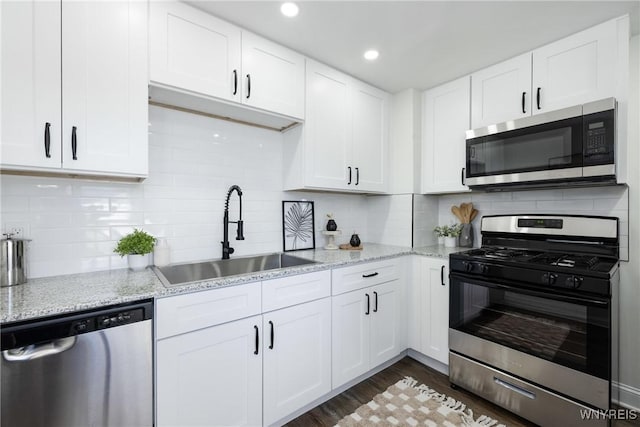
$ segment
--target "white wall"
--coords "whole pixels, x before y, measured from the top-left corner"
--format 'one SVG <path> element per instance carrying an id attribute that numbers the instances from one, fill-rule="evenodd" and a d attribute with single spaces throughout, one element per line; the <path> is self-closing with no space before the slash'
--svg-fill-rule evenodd
<path id="1" fill-rule="evenodd" d="M 326 224 L 326 213 L 333 213 L 340 229 L 344 230 L 343 241 L 347 241 L 352 231 L 357 231 L 364 242 L 370 241 L 367 224 L 367 196 L 320 193 L 282 192 L 282 137 L 280 133 L 155 107 L 150 107 L 150 177 L 141 184 L 114 183 L 77 179 L 32 177 L 2 175 L 0 212 L 3 229 L 10 225 L 23 225 L 32 240 L 30 247 L 29 277 L 39 277 L 127 267 L 125 261 L 112 252 L 117 240 L 135 227 L 142 228 L 158 237 L 167 237 L 171 250 L 172 263 L 221 257 L 222 223 L 225 196 L 230 185 L 237 184 L 243 189 L 243 218 L 245 222 L 245 241 L 231 241 L 237 255 L 282 251 L 282 200 L 313 200 L 315 204 L 316 247 L 323 247 L 327 242 L 320 232 Z M 237 199 L 234 193 L 231 202 L 231 220 L 237 216 Z M 235 226 L 231 224 L 230 236 L 235 236 Z"/>
<path id="2" fill-rule="evenodd" d="M 401 194 L 399 195 L 370 196 L 367 199 L 368 219 L 368 234 L 370 241 L 385 244 L 410 247 L 412 246 L 413 198 L 413 194 Z"/>

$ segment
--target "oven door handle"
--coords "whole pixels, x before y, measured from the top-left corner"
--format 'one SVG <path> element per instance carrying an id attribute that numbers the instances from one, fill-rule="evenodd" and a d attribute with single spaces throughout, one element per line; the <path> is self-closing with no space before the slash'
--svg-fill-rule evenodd
<path id="1" fill-rule="evenodd" d="M 610 300 L 601 300 L 589 298 L 574 297 L 552 293 L 548 293 L 507 285 L 497 282 L 490 282 L 479 279 L 475 277 L 470 277 L 462 274 L 452 273 L 450 275 L 450 288 L 454 289 L 454 284 L 457 279 L 472 284 L 497 289 L 507 290 L 518 293 L 543 298 L 576 304 L 589 305 L 604 307 L 610 304 Z"/>

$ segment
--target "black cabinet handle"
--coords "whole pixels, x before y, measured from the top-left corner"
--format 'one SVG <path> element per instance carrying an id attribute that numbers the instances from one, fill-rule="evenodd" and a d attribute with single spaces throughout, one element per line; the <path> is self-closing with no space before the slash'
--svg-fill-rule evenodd
<path id="1" fill-rule="evenodd" d="M 233 71 L 234 77 L 234 86 L 233 95 L 235 95 L 237 94 L 238 80 L 238 75 L 237 70 L 234 69 Z"/>
<path id="2" fill-rule="evenodd" d="M 541 87 L 538 87 L 537 90 L 536 98 L 537 102 L 537 109 L 540 110 L 541 108 L 540 102 L 541 100 Z"/>
<path id="3" fill-rule="evenodd" d="M 373 311 L 374 313 L 378 311 L 378 294 L 375 290 L 373 293 L 375 297 L 374 305 L 374 309 Z"/>
<path id="4" fill-rule="evenodd" d="M 270 342 L 269 349 L 273 349 L 274 347 L 274 325 L 272 321 L 269 321 L 270 329 Z"/>
<path id="5" fill-rule="evenodd" d="M 259 353 L 259 330 L 258 326 L 254 325 L 255 331 L 255 348 L 254 355 L 258 355 Z"/>
<path id="6" fill-rule="evenodd" d="M 367 294 L 365 294 L 367 299 L 367 311 L 366 309 L 365 315 L 369 315 L 370 313 L 370 296 L 367 292 Z"/>
<path id="7" fill-rule="evenodd" d="M 522 113 L 525 114 L 526 114 L 525 105 L 525 98 L 526 92 L 522 92 Z"/>
<path id="8" fill-rule="evenodd" d="M 444 277 L 444 271 L 445 267 L 443 264 L 441 267 L 441 285 L 444 286 L 445 286 Z"/>
<path id="9" fill-rule="evenodd" d="M 72 148 L 72 156 L 73 160 L 77 160 L 77 127 L 73 125 L 72 130 L 71 146 Z"/>
<path id="10" fill-rule="evenodd" d="M 251 79 L 250 74 L 248 74 L 246 75 L 247 79 L 247 93 L 246 98 L 248 99 L 250 98 L 251 90 Z"/>
<path id="11" fill-rule="evenodd" d="M 379 273 L 377 272 L 373 272 L 375 273 L 367 274 L 363 274 L 362 277 L 364 278 L 368 278 L 377 276 Z"/>
<path id="12" fill-rule="evenodd" d="M 348 185 L 351 185 L 352 179 L 352 170 L 351 166 L 348 166 L 349 176 Z"/>
<path id="13" fill-rule="evenodd" d="M 359 183 L 359 167 L 357 167 L 355 168 L 356 174 L 356 181 L 355 185 L 358 185 Z"/>
<path id="14" fill-rule="evenodd" d="M 50 149 L 50 129 L 51 123 L 47 122 L 45 125 L 44 138 L 45 154 L 47 158 L 51 158 Z"/>
<path id="15" fill-rule="evenodd" d="M 461 185 L 465 186 L 465 169 L 467 168 L 462 168 L 461 171 Z"/>

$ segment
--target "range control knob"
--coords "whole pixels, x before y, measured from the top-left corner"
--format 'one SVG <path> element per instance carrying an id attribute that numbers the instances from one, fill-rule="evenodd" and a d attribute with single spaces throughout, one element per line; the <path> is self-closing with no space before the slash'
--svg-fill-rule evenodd
<path id="1" fill-rule="evenodd" d="M 474 267 L 472 263 L 467 261 L 463 261 L 462 263 L 463 267 L 466 272 L 472 272 L 473 268 Z"/>
<path id="2" fill-rule="evenodd" d="M 565 283 L 568 288 L 578 289 L 582 284 L 583 282 L 583 278 L 578 276 L 571 276 L 566 279 Z"/>
<path id="3" fill-rule="evenodd" d="M 553 285 L 555 284 L 558 277 L 557 274 L 551 273 L 544 273 L 542 277 L 542 283 L 549 285 Z"/>
<path id="4" fill-rule="evenodd" d="M 488 274 L 489 272 L 489 266 L 485 264 L 480 264 L 480 272 L 483 274 Z"/>

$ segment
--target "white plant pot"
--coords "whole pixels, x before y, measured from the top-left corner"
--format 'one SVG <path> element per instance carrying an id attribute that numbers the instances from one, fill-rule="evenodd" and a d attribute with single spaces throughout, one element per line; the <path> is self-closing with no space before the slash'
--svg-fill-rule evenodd
<path id="1" fill-rule="evenodd" d="M 443 236 L 439 236 L 437 237 L 438 241 L 438 245 L 444 245 L 445 239 L 445 237 Z"/>
<path id="2" fill-rule="evenodd" d="M 456 237 L 445 237 L 444 240 L 444 246 L 447 247 L 456 247 L 458 238 Z"/>
<path id="3" fill-rule="evenodd" d="M 140 255 L 136 254 L 127 255 L 129 269 L 136 271 L 141 271 L 145 269 L 149 264 L 149 254 Z"/>

